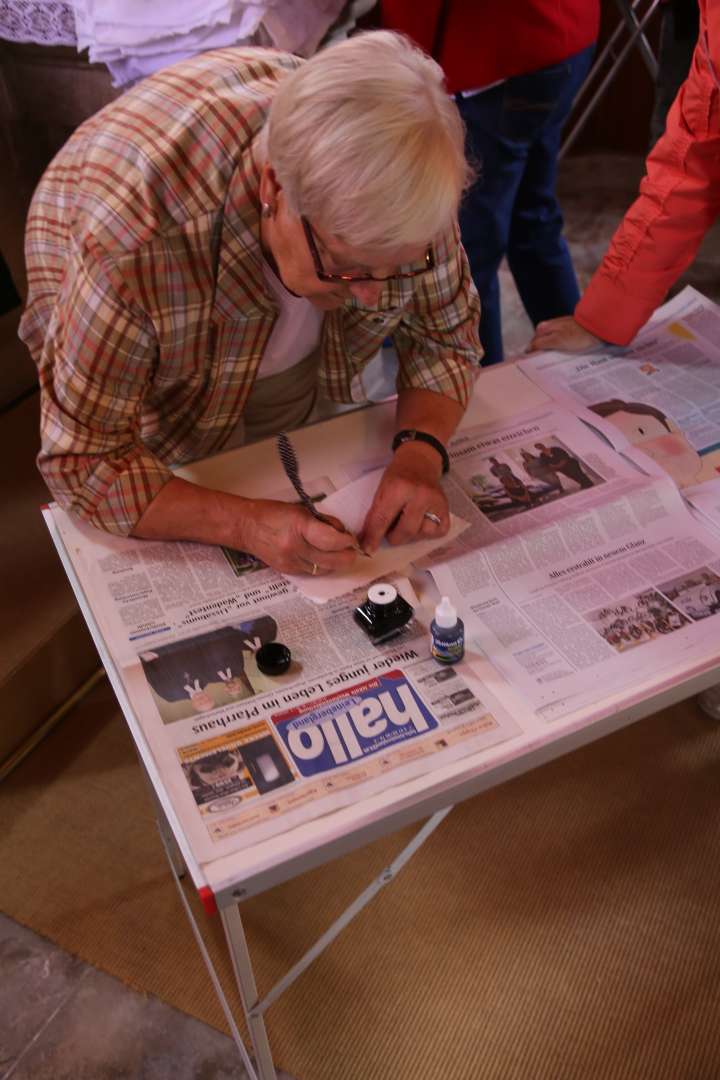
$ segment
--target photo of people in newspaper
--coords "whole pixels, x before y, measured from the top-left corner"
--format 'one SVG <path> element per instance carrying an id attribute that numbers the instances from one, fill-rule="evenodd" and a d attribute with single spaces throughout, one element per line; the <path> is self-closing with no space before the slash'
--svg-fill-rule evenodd
<path id="1" fill-rule="evenodd" d="M 586 614 L 585 618 L 618 653 L 654 640 L 659 635 L 669 634 L 690 624 L 690 620 L 655 589 L 649 589 L 640 593 L 626 597 L 610 606 L 606 606 Z"/>
<path id="2" fill-rule="evenodd" d="M 547 436 L 542 440 L 526 445 L 520 444 L 505 448 L 474 463 L 473 473 L 465 478 L 464 486 L 475 504 L 490 521 L 495 522 L 593 487 L 604 482 L 603 477 L 588 465 L 561 440 L 554 436 Z"/>
<path id="3" fill-rule="evenodd" d="M 258 670 L 254 655 L 262 645 L 276 639 L 277 623 L 270 615 L 259 615 L 252 619 L 222 627 L 197 635 L 145 650 L 139 654 L 143 672 L 163 722 L 169 723 L 231 704 L 267 690 L 267 679 Z M 292 671 L 289 678 L 297 678 L 297 671 Z"/>
<path id="4" fill-rule="evenodd" d="M 248 574 L 264 568 L 265 564 L 259 559 L 249 553 L 226 547 L 221 547 L 221 551 L 236 577 L 242 577 Z"/>
<path id="5" fill-rule="evenodd" d="M 704 619 L 720 612 L 720 577 L 707 567 L 702 567 L 695 571 L 659 585 L 663 593 L 686 615 L 694 621 Z"/>
<path id="6" fill-rule="evenodd" d="M 230 810 L 249 798 L 267 793 L 290 783 L 296 778 L 264 722 L 233 733 L 221 735 L 178 750 L 182 768 L 196 803 L 204 814 L 218 814 Z"/>

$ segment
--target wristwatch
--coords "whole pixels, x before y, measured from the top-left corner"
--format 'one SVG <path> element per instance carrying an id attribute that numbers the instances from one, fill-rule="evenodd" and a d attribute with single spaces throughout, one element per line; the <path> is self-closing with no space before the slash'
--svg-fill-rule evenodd
<path id="1" fill-rule="evenodd" d="M 444 445 L 434 436 L 426 432 L 420 431 L 413 429 L 406 429 L 398 432 L 394 437 L 392 443 L 392 447 L 393 453 L 401 445 L 406 442 L 415 441 L 423 442 L 431 446 L 437 451 L 441 458 L 442 462 L 442 473 L 446 474 L 449 470 L 450 463 L 447 451 Z"/>

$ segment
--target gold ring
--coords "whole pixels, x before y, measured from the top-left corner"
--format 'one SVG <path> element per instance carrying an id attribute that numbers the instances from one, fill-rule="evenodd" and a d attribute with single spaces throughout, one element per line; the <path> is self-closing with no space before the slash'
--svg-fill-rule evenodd
<path id="1" fill-rule="evenodd" d="M 441 519 L 438 515 L 430 511 L 426 511 L 423 516 L 434 524 L 439 526 L 442 524 Z"/>

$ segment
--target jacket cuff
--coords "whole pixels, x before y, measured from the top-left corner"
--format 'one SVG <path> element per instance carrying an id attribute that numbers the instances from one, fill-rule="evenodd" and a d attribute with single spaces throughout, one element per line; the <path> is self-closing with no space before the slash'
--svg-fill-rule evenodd
<path id="1" fill-rule="evenodd" d="M 653 305 L 629 294 L 621 278 L 614 280 L 599 270 L 592 279 L 574 311 L 574 316 L 579 325 L 602 340 L 617 345 L 628 345 L 637 333 L 648 320 L 655 309 Z"/>

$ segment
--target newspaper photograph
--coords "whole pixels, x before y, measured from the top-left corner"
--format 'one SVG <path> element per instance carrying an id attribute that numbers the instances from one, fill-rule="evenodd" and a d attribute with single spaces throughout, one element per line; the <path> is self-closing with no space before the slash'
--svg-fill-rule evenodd
<path id="1" fill-rule="evenodd" d="M 453 469 L 445 480 L 445 489 L 452 512 L 471 524 L 456 541 L 437 550 L 422 565 L 431 566 L 455 556 L 547 525 L 645 485 L 648 479 L 633 464 L 626 461 L 593 431 L 564 409 L 549 407 L 517 417 L 510 426 L 488 425 L 463 430 L 450 441 L 449 453 Z"/>
<path id="2" fill-rule="evenodd" d="M 598 430 L 620 451 L 650 475 L 669 475 L 692 503 L 707 483 L 717 487 L 720 476 L 720 307 L 689 287 L 658 310 L 646 328 L 626 348 L 610 347 L 577 356 L 551 352 L 536 354 L 520 361 L 520 367 L 536 384 Z M 712 512 L 707 500 L 700 500 L 700 509 L 707 514 Z"/>
<path id="3" fill-rule="evenodd" d="M 577 515 L 569 515 L 551 525 L 430 567 L 439 590 L 464 605 L 466 636 L 539 711 L 553 702 L 563 701 L 563 709 L 549 709 L 545 716 L 554 718 L 572 708 L 574 700 L 601 698 L 610 684 L 616 688 L 649 677 L 703 640 L 716 643 L 720 634 L 720 539 L 695 520 L 672 483 L 667 477 L 648 481 L 646 487 Z"/>

